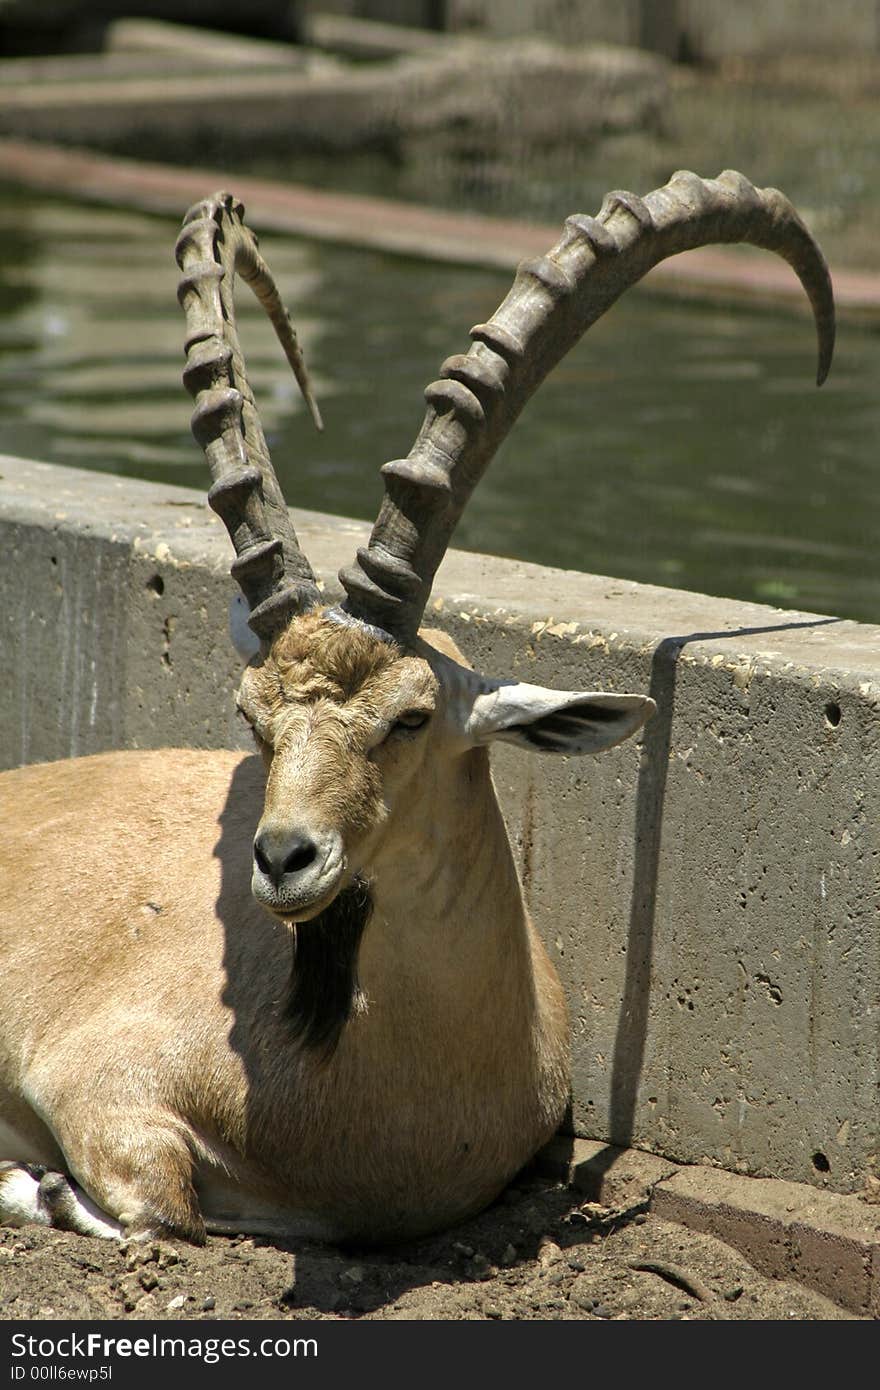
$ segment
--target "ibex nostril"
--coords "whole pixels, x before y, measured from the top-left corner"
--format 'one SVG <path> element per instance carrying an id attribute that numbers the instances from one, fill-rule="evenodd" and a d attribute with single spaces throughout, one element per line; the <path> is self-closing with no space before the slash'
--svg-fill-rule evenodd
<path id="1" fill-rule="evenodd" d="M 277 842 L 264 833 L 255 838 L 253 849 L 255 862 L 259 870 L 278 887 L 286 875 L 298 873 L 313 863 L 318 855 L 317 845 L 307 836 L 298 834 Z"/>
<path id="2" fill-rule="evenodd" d="M 286 874 L 297 872 L 305 868 L 315 860 L 317 853 L 317 846 L 310 840 L 303 837 L 294 842 L 294 846 L 290 849 L 284 862 L 282 872 Z"/>
<path id="3" fill-rule="evenodd" d="M 271 859 L 259 835 L 254 841 L 253 850 L 254 858 L 258 868 L 268 877 L 274 877 L 274 872 Z"/>

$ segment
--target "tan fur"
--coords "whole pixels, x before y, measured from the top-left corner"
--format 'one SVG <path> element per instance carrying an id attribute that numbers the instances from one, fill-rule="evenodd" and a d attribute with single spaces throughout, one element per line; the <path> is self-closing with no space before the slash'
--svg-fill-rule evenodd
<path id="1" fill-rule="evenodd" d="M 0 780 L 5 839 L 0 877 L 0 942 L 4 1001 L 0 1031 L 0 1116 L 15 1121 L 27 1152 L 1 1156 L 64 1164 L 99 1206 L 133 1232 L 165 1226 L 199 1240 L 203 1212 L 217 1224 L 243 1229 L 385 1239 L 435 1229 L 485 1205 L 557 1126 L 568 1096 L 567 1021 L 561 986 L 528 919 L 483 748 L 459 749 L 443 720 L 444 688 L 425 645 L 406 653 L 309 615 L 294 622 L 263 664 L 246 671 L 239 700 L 261 736 L 263 759 L 222 752 L 171 750 L 109 754 L 7 773 Z M 375 906 L 360 951 L 359 974 L 368 1007 L 349 1021 L 333 1056 L 325 1062 L 291 1043 L 281 1009 L 290 961 L 290 927 L 256 905 L 250 891 L 252 842 L 258 825 L 292 817 L 338 830 L 345 843 L 346 873 L 369 877 Z M 435 710 L 429 724 L 412 736 L 385 735 L 398 714 L 412 708 Z M 462 660 L 443 634 L 429 634 L 435 649 Z"/>

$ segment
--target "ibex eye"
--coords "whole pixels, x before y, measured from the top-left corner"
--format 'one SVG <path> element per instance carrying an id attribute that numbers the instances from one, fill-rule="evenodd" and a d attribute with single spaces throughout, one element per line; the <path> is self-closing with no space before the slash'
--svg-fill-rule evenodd
<path id="1" fill-rule="evenodd" d="M 256 747 L 259 751 L 268 746 L 267 741 L 257 729 L 250 717 L 241 706 L 237 706 L 237 712 L 241 717 L 252 736 Z"/>
<path id="2" fill-rule="evenodd" d="M 430 711 L 414 709 L 402 712 L 397 718 L 392 728 L 392 732 L 397 729 L 408 731 L 417 730 L 426 724 L 430 718 Z"/>

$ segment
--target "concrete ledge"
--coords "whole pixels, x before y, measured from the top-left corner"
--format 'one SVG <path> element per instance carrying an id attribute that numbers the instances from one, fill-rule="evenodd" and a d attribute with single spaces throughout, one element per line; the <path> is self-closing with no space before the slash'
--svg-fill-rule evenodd
<path id="1" fill-rule="evenodd" d="M 656 1215 L 719 1238 L 738 1249 L 762 1274 L 781 1279 L 792 1279 L 826 1296 L 853 1312 L 880 1317 L 880 1209 L 854 1197 L 817 1192 L 803 1185 L 771 1179 L 747 1178 L 705 1167 L 683 1169 L 654 1187 L 650 1208 Z"/>
<path id="2" fill-rule="evenodd" d="M 880 1318 L 880 1207 L 858 1198 L 819 1192 L 805 1185 L 771 1179 L 748 1178 L 703 1165 L 682 1167 L 649 1153 L 560 1135 L 538 1154 L 536 1170 L 582 1192 L 588 1200 L 621 1210 L 648 1206 L 654 1215 L 724 1241 L 738 1250 L 762 1275 L 798 1282 L 856 1313 Z"/>
<path id="3" fill-rule="evenodd" d="M 880 1103 L 877 1018 L 880 978 L 876 867 L 880 854 L 880 628 L 451 551 L 440 570 L 428 619 L 447 628 L 481 669 L 555 687 L 650 692 L 659 710 L 641 737 L 598 759 L 539 759 L 500 746 L 493 767 L 529 906 L 567 989 L 573 1032 L 573 1128 L 580 1137 L 648 1150 L 673 1162 L 700 1163 L 851 1193 L 876 1180 Z M 200 493 L 5 457 L 0 463 L 0 764 L 9 765 L 114 747 L 241 746 L 244 738 L 231 703 L 240 665 L 227 637 L 229 541 Z M 296 529 L 329 598 L 339 595 L 336 573 L 367 535 L 365 523 L 294 511 Z"/>
<path id="4" fill-rule="evenodd" d="M 451 46 L 474 42 L 472 36 L 461 37 L 457 34 L 417 28 L 406 25 L 359 18 L 352 15 L 327 12 L 308 12 L 305 19 L 307 41 L 310 45 L 357 59 L 376 59 L 391 58 L 403 55 L 420 55 L 448 51 Z"/>
<path id="5" fill-rule="evenodd" d="M 539 1152 L 534 1163 L 538 1172 L 563 1183 L 581 1193 L 589 1201 L 620 1209 L 628 1209 L 649 1204 L 653 1193 L 659 1184 L 679 1171 L 679 1166 L 671 1161 L 637 1149 L 625 1148 L 597 1141 L 559 1135 Z"/>
<path id="6" fill-rule="evenodd" d="M 256 67 L 286 67 L 313 68 L 313 55 L 294 44 L 250 37 L 243 34 L 152 19 L 123 18 L 112 21 L 107 27 L 104 38 L 104 52 L 110 54 L 135 53 L 185 59 L 200 69 L 213 65 L 235 68 Z M 323 62 L 320 58 L 315 67 L 320 68 Z"/>

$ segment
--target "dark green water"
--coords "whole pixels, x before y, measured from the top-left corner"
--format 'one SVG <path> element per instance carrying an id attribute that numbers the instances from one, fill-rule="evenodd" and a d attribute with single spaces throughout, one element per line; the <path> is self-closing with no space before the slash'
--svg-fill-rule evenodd
<path id="1" fill-rule="evenodd" d="M 571 353 L 530 404 L 478 490 L 456 535 L 455 544 L 544 563 L 880 622 L 880 567 L 876 559 L 880 490 L 875 441 L 880 431 L 880 336 L 848 327 L 842 332 L 831 378 L 820 392 L 814 388 L 814 335 L 808 319 L 690 306 L 631 292 Z M 0 272 L 0 393 L 4 452 L 197 487 L 206 486 L 206 469 L 188 431 L 190 403 L 180 384 L 183 322 L 175 301 L 174 226 L 160 219 L 66 204 L 8 193 L 0 209 L 4 256 Z M 488 318 L 508 289 L 509 277 L 264 236 L 260 241 L 298 325 L 325 418 L 325 435 L 316 436 L 268 327 L 244 290 L 239 296 L 243 343 L 275 464 L 290 504 L 372 518 L 380 500 L 379 465 L 408 451 L 422 418 L 422 391 L 448 353 L 467 350 L 469 325 Z"/>

